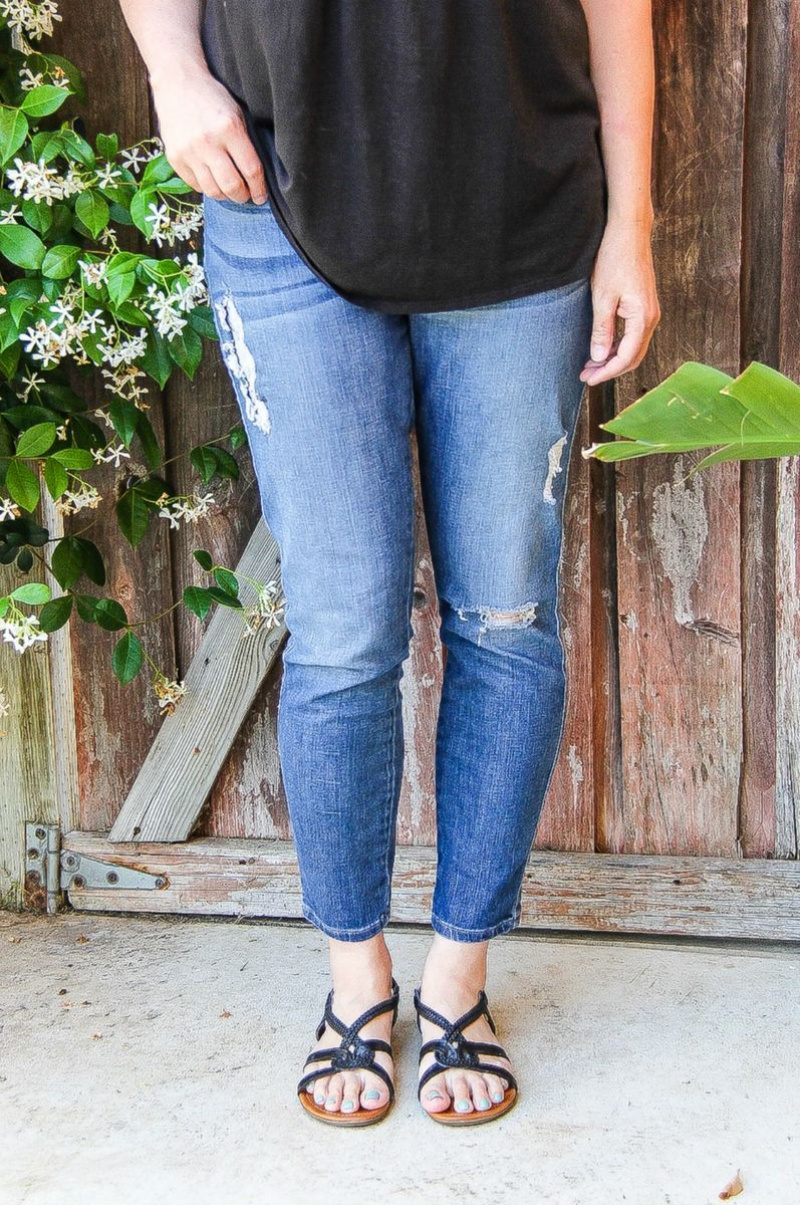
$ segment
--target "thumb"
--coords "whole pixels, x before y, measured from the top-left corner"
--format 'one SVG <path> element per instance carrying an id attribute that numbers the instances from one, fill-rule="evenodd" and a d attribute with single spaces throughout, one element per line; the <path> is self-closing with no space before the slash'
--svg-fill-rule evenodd
<path id="1" fill-rule="evenodd" d="M 610 353 L 615 335 L 615 322 L 617 302 L 609 299 L 602 302 L 595 303 L 590 352 L 592 361 L 598 362 L 606 360 Z"/>

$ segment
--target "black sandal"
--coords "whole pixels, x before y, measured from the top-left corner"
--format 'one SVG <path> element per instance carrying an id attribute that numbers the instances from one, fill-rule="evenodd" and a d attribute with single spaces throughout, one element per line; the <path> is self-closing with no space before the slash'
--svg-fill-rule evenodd
<path id="1" fill-rule="evenodd" d="M 474 1110 L 468 1113 L 459 1113 L 452 1107 L 441 1112 L 424 1111 L 435 1121 L 450 1125 L 472 1125 L 494 1120 L 511 1109 L 516 1102 L 518 1094 L 518 1084 L 513 1074 L 504 1067 L 480 1061 L 480 1054 L 493 1055 L 507 1059 L 508 1055 L 501 1045 L 468 1040 L 462 1031 L 482 1016 L 486 1017 L 494 1034 L 496 1026 L 489 1010 L 486 993 L 481 991 L 476 1005 L 452 1022 L 421 1002 L 419 988 L 414 992 L 414 1005 L 417 1015 L 417 1024 L 421 1034 L 421 1018 L 438 1025 L 444 1032 L 441 1037 L 424 1043 L 419 1052 L 420 1062 L 427 1053 L 434 1052 L 434 1061 L 421 1075 L 418 1085 L 418 1098 L 421 1102 L 423 1088 L 435 1076 L 447 1070 L 460 1069 L 487 1072 L 505 1079 L 507 1086 L 503 1101 L 495 1104 L 488 1110 Z"/>
<path id="2" fill-rule="evenodd" d="M 321 1039 L 327 1023 L 342 1039 L 339 1046 L 313 1051 L 305 1061 L 304 1067 L 313 1062 L 327 1061 L 329 1065 L 306 1072 L 298 1082 L 297 1091 L 301 1106 L 314 1117 L 329 1124 L 347 1126 L 366 1126 L 382 1120 L 392 1107 L 395 1095 L 392 1079 L 384 1067 L 375 1061 L 375 1052 L 380 1051 L 392 1055 L 391 1045 L 380 1039 L 362 1039 L 357 1033 L 363 1026 L 386 1012 L 393 1012 L 392 1029 L 396 1023 L 400 989 L 393 978 L 391 997 L 369 1008 L 347 1027 L 332 1011 L 333 989 L 328 994 L 323 1018 L 316 1030 L 317 1042 Z M 339 1071 L 360 1069 L 369 1070 L 383 1080 L 389 1091 L 389 1101 L 379 1109 L 371 1110 L 360 1108 L 351 1113 L 329 1112 L 318 1106 L 307 1090 L 316 1079 Z"/>

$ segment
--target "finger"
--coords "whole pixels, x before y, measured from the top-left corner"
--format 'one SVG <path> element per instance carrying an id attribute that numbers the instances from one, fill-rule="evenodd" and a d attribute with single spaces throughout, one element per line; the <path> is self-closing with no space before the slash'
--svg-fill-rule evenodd
<path id="1" fill-rule="evenodd" d="M 647 342 L 647 329 L 643 316 L 626 320 L 625 332 L 617 350 L 603 366 L 596 369 L 590 369 L 585 382 L 592 386 L 615 378 L 635 368 L 645 356 Z"/>
<path id="2" fill-rule="evenodd" d="M 217 153 L 209 156 L 204 166 L 212 183 L 214 191 L 209 193 L 214 199 L 227 199 L 239 203 L 244 203 L 251 199 L 248 187 L 226 149 L 220 149 Z"/>
<path id="3" fill-rule="evenodd" d="M 252 199 L 257 204 L 264 204 L 268 198 L 268 193 L 263 164 L 248 136 L 245 134 L 228 145 L 227 149 L 236 167 L 245 181 Z"/>
<path id="4" fill-rule="evenodd" d="M 593 298 L 593 319 L 590 354 L 593 361 L 597 363 L 602 363 L 607 359 L 611 351 L 615 333 L 615 322 L 619 298 L 611 294 Z"/>

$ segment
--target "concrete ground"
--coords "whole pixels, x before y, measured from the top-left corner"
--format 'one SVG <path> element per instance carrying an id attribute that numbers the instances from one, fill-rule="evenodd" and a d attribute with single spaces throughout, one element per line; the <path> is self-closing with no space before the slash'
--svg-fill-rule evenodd
<path id="1" fill-rule="evenodd" d="M 711 1205 L 738 1170 L 744 1186 L 741 1205 L 798 1205 L 800 1191 L 800 949 L 791 946 L 556 934 L 507 936 L 493 945 L 489 992 L 500 1035 L 515 1060 L 522 1093 L 517 1108 L 497 1123 L 459 1130 L 438 1126 L 423 1114 L 415 1096 L 416 1036 L 411 999 L 428 939 L 421 930 L 390 929 L 389 937 L 402 994 L 398 1028 L 398 1102 L 389 1118 L 373 1128 L 341 1131 L 307 1119 L 294 1097 L 295 1085 L 327 992 L 326 964 L 320 935 L 306 925 L 66 913 L 52 918 L 0 914 L 0 1202 L 4 1205 L 124 1205 L 167 1202 L 171 1205 L 313 1205 L 477 1202 L 489 1205 Z"/>

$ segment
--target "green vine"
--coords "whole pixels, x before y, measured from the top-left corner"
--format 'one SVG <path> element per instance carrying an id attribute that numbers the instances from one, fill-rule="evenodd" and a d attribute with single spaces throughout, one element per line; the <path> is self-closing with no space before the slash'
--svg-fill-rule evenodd
<path id="1" fill-rule="evenodd" d="M 106 586 L 103 553 L 89 536 L 91 520 L 77 533 L 56 537 L 38 520 L 45 490 L 63 516 L 94 510 L 107 500 L 90 478 L 106 463 L 122 471 L 111 499 L 119 529 L 132 548 L 138 547 L 154 521 L 166 520 L 172 529 L 210 514 L 217 501 L 208 488 L 216 480 L 240 476 L 235 451 L 247 442 L 240 424 L 188 452 L 199 483 L 192 495 L 174 494 L 164 473 L 168 463 L 148 413 L 148 381 L 162 389 L 176 368 L 193 380 L 207 340 L 217 339 L 203 268 L 193 248 L 202 225 L 202 207 L 186 196 L 193 190 L 173 171 L 156 137 L 123 149 L 117 134 L 98 134 L 93 144 L 80 131 L 80 119 L 59 120 L 57 114 L 69 98 L 85 99 L 83 76 L 70 61 L 37 48 L 60 18 L 55 0 L 0 0 L 0 515 L 0 561 L 27 576 L 35 566 L 49 571 L 63 592 L 55 597 L 44 582 L 28 580 L 0 598 L 0 635 L 21 654 L 77 616 L 85 622 L 119 634 L 111 661 L 118 681 L 128 684 L 147 662 L 162 712 L 171 713 L 184 694 L 184 685 L 160 670 L 144 648 L 140 629 L 165 615 L 133 620 L 118 600 L 85 591 L 84 585 Z M 285 602 L 275 582 L 255 583 L 256 601 L 245 608 L 237 575 L 199 548 L 193 555 L 214 584 L 187 587 L 179 603 L 203 620 L 214 603 L 241 610 L 248 630 L 280 624 Z M 79 385 L 99 373 L 109 397 L 107 405 L 91 408 Z M 159 253 L 134 252 L 119 243 L 125 229 L 142 235 Z M 2 715 L 8 714 L 8 700 L 0 688 Z"/>

